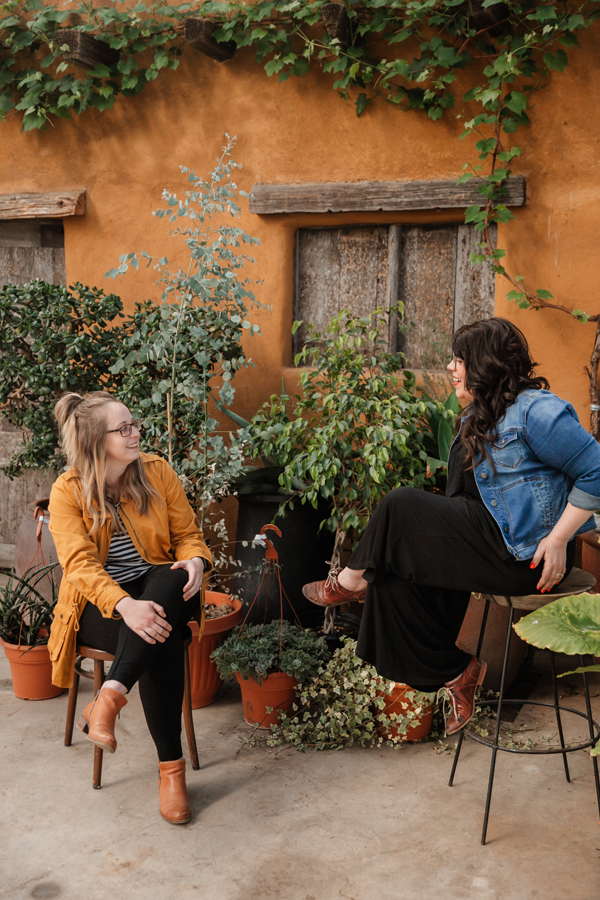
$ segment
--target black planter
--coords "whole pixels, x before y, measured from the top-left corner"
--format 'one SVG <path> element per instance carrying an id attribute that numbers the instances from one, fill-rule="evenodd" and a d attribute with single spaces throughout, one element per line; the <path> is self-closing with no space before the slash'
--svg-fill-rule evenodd
<path id="1" fill-rule="evenodd" d="M 329 515 L 325 501 L 317 510 L 307 504 L 296 503 L 294 509 L 274 522 L 283 533 L 280 539 L 272 530 L 265 535 L 271 540 L 279 555 L 282 585 L 300 619 L 318 609 L 304 597 L 301 590 L 304 584 L 326 578 L 329 570 L 328 562 L 333 554 L 334 536 L 330 531 L 318 531 L 319 523 Z M 235 555 L 242 563 L 233 579 L 233 592 L 241 598 L 245 611 L 252 603 L 260 584 L 266 550 L 258 546 L 242 547 L 242 540 L 250 543 L 264 525 L 272 522 L 282 501 L 281 496 L 253 495 L 238 496 L 239 503 Z M 255 624 L 265 621 L 265 602 L 267 623 L 280 616 L 280 598 L 276 573 L 272 572 L 269 582 L 267 600 L 267 581 L 266 577 L 247 622 Z M 296 623 L 296 616 L 283 596 L 283 618 Z"/>
<path id="2" fill-rule="evenodd" d="M 332 634 L 323 634 L 324 615 L 324 611 L 311 614 L 307 614 L 302 617 L 302 625 L 307 628 L 315 632 L 318 636 L 323 637 L 328 648 L 332 654 L 338 649 L 342 647 L 342 637 L 349 637 L 355 640 L 358 638 L 360 626 L 360 617 L 350 614 L 343 614 L 338 611 L 335 620 L 335 632 Z"/>

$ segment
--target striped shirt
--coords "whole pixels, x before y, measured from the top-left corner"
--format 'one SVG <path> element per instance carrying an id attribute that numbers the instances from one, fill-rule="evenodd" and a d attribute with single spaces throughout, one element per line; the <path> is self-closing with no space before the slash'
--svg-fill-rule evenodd
<path id="1" fill-rule="evenodd" d="M 116 533 L 112 535 L 107 558 L 104 567 L 107 573 L 116 581 L 121 584 L 134 580 L 149 571 L 153 566 L 145 561 L 138 552 L 129 534 L 125 531 L 124 533 Z"/>

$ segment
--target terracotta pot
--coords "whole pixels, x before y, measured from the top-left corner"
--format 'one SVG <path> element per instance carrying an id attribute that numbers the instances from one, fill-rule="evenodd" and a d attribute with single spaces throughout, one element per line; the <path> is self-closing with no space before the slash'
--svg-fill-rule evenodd
<path id="1" fill-rule="evenodd" d="M 52 668 L 47 644 L 31 648 L 8 643 L 0 639 L 10 666 L 14 693 L 18 698 L 26 700 L 43 700 L 58 696 L 63 693 L 65 689 L 53 685 L 51 680 Z"/>
<path id="2" fill-rule="evenodd" d="M 277 671 L 262 680 L 262 686 L 252 679 L 244 680 L 240 674 L 235 674 L 241 688 L 244 718 L 247 724 L 254 725 L 266 729 L 278 722 L 278 711 L 291 712 L 294 699 L 294 693 L 298 683 L 296 678 Z M 271 713 L 267 713 L 267 707 L 274 709 Z"/>
<path id="3" fill-rule="evenodd" d="M 21 521 L 15 542 L 15 574 L 20 577 L 32 566 L 40 567 L 58 561 L 55 545 L 48 526 L 50 518 L 47 508 L 49 501 L 45 498 L 29 505 Z M 48 600 L 52 599 L 51 575 L 47 574 L 36 586 L 36 590 Z M 44 518 L 40 531 L 40 543 L 38 547 L 37 532 L 41 522 L 34 520 L 34 512 L 37 507 L 41 507 L 44 511 Z M 62 568 L 58 565 L 52 573 L 58 590 L 62 577 Z"/>
<path id="4" fill-rule="evenodd" d="M 588 532 L 578 537 L 578 541 L 581 554 L 581 561 L 580 565 L 582 569 L 592 575 L 596 578 L 596 584 L 590 593 L 597 593 L 600 586 L 600 534 L 597 532 Z"/>
<path id="5" fill-rule="evenodd" d="M 499 691 L 510 611 L 508 607 L 504 607 L 492 602 L 490 605 L 481 656 L 488 664 L 487 672 L 483 685 L 484 690 Z M 485 601 L 472 595 L 456 644 L 472 656 L 476 653 L 480 629 L 485 605 Z M 508 664 L 506 690 L 511 686 L 527 655 L 528 645 L 513 631 Z M 524 613 L 515 609 L 514 622 L 518 621 Z"/>
<path id="6" fill-rule="evenodd" d="M 391 726 L 387 729 L 382 726 L 378 728 L 379 733 L 388 738 L 399 737 L 403 741 L 416 741 L 425 738 L 431 731 L 433 719 L 434 703 L 423 706 L 422 712 L 419 718 L 409 725 L 405 734 L 400 734 L 398 726 Z M 405 696 L 414 690 L 403 683 L 396 683 L 390 695 L 383 692 L 378 694 L 384 701 L 385 705 L 382 712 L 389 716 L 394 713 L 400 716 L 414 709 L 416 705 L 413 699 Z"/>
<path id="7" fill-rule="evenodd" d="M 190 621 L 189 626 L 192 632 L 192 642 L 189 649 L 191 696 L 193 710 L 212 704 L 216 699 L 222 683 L 222 679 L 218 672 L 215 662 L 209 658 L 218 645 L 241 620 L 243 615 L 241 601 L 224 593 L 207 591 L 205 596 L 207 604 L 213 604 L 220 606 L 226 603 L 234 606 L 234 612 L 214 619 L 207 619 L 201 641 L 198 641 L 199 627 L 195 620 Z"/>

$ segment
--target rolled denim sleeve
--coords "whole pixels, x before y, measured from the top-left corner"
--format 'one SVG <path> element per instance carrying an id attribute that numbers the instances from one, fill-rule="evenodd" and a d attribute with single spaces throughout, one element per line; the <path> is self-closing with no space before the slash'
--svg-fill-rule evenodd
<path id="1" fill-rule="evenodd" d="M 566 474 L 574 482 L 567 500 L 574 506 L 591 512 L 600 510 L 600 445 L 580 424 L 575 410 L 572 405 L 550 393 L 543 391 L 530 405 L 526 414 L 526 441 L 532 451 L 541 462 Z"/>

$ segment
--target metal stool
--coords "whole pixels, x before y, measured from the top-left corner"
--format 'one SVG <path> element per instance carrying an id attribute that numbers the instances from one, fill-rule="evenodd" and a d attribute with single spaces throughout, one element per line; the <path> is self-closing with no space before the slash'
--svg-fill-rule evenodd
<path id="1" fill-rule="evenodd" d="M 588 686 L 587 675 L 582 673 L 587 714 L 559 704 L 555 666 L 554 653 L 550 650 L 554 693 L 554 704 L 531 700 L 506 699 L 504 695 L 506 674 L 512 634 L 515 609 L 533 611 L 559 598 L 583 593 L 590 590 L 595 585 L 595 578 L 582 570 L 574 567 L 561 584 L 561 592 L 520 596 L 496 596 L 487 594 L 481 595 L 486 601 L 477 649 L 478 658 L 481 651 L 490 602 L 510 607 L 510 612 L 500 690 L 498 700 L 480 701 L 476 704 L 498 708 L 493 742 L 464 728 L 460 733 L 449 782 L 451 787 L 465 736 L 492 748 L 492 754 L 481 842 L 485 845 L 497 754 L 498 750 L 515 753 L 544 755 L 562 753 L 566 779 L 570 782 L 567 753 L 594 746 L 600 737 L 600 725 L 593 720 Z M 519 705 L 528 704 L 554 708 L 561 748 L 536 749 L 514 748 L 499 746 L 499 735 L 502 709 L 505 704 Z M 588 721 L 590 739 L 573 746 L 565 747 L 560 711 L 580 716 Z M 600 782 L 597 757 L 592 758 L 598 805 L 600 812 Z M 581 656 L 581 665 L 585 664 Z"/>
<path id="2" fill-rule="evenodd" d="M 114 655 L 78 644 L 73 684 L 69 692 L 64 744 L 71 747 L 80 676 L 94 680 L 94 693 L 96 694 L 105 680 L 104 663 L 114 661 Z M 192 712 L 190 682 L 189 655 L 188 650 L 192 640 L 191 632 L 184 640 L 184 690 L 183 711 L 186 735 L 193 770 L 200 769 Z M 93 789 L 100 789 L 102 772 L 103 751 L 99 746 L 94 746 Z M 92 659 L 94 663 L 93 673 L 82 669 L 81 664 L 84 659 Z"/>

